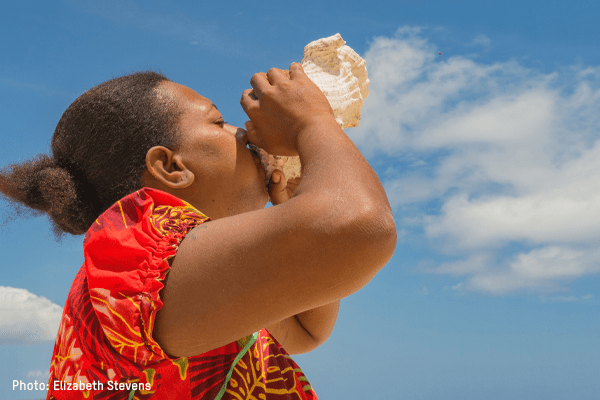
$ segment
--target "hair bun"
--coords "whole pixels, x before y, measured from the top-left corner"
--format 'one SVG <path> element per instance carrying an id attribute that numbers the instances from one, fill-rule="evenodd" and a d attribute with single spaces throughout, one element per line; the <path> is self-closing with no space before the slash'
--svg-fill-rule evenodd
<path id="1" fill-rule="evenodd" d="M 53 165 L 49 165 L 39 171 L 38 184 L 40 194 L 47 208 L 44 210 L 50 217 L 57 228 L 61 231 L 73 234 L 84 234 L 90 226 L 90 220 L 95 219 L 96 214 L 90 209 L 92 205 L 85 205 L 81 200 L 78 191 L 78 184 L 68 170 L 53 163 Z"/>
<path id="2" fill-rule="evenodd" d="M 46 155 L 39 155 L 20 164 L 14 164 L 0 171 L 0 192 L 5 195 L 7 199 L 16 204 L 20 215 L 24 210 L 19 207 L 19 203 L 39 212 L 47 213 L 54 225 L 54 230 L 58 235 L 62 231 L 73 234 L 82 234 L 86 232 L 95 215 L 90 216 L 93 211 L 84 206 L 78 197 L 77 185 L 72 176 L 67 170 L 57 165 L 55 159 Z"/>

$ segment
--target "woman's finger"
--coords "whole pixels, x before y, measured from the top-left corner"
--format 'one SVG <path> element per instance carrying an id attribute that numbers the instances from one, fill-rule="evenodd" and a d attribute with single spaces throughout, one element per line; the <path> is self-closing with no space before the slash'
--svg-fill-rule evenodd
<path id="1" fill-rule="evenodd" d="M 291 80 L 298 79 L 307 78 L 307 77 L 304 71 L 301 63 L 295 62 L 290 65 L 289 72 L 289 76 Z"/>
<path id="2" fill-rule="evenodd" d="M 269 81 L 272 85 L 275 85 L 283 81 L 288 80 L 289 80 L 289 73 L 278 68 L 271 68 L 267 73 L 267 77 Z"/>
<path id="3" fill-rule="evenodd" d="M 264 72 L 260 72 L 253 75 L 250 81 L 252 87 L 254 92 L 258 99 L 262 99 L 262 94 L 265 89 L 271 86 L 271 84 L 268 79 L 267 74 L 263 73 Z"/>
<path id="4" fill-rule="evenodd" d="M 253 89 L 246 89 L 243 93 L 243 95 L 247 96 L 250 100 L 257 101 L 258 99 L 258 98 L 255 93 Z"/>
<path id="5" fill-rule="evenodd" d="M 263 145 L 262 141 L 258 134 L 258 133 L 254 125 L 251 121 L 247 121 L 244 125 L 246 132 L 246 136 L 247 142 L 251 143 L 259 147 L 262 147 Z"/>
<path id="6" fill-rule="evenodd" d="M 290 198 L 289 194 L 286 188 L 286 181 L 285 176 L 282 171 L 278 170 L 274 170 L 271 176 L 271 179 L 269 183 L 269 190 L 270 200 L 273 205 L 281 204 L 286 201 Z"/>
<path id="7" fill-rule="evenodd" d="M 240 104 L 242 107 L 245 113 L 248 114 L 249 109 L 257 106 L 256 102 L 258 99 L 253 90 L 254 89 L 248 89 L 243 92 L 240 100 Z"/>
<path id="8" fill-rule="evenodd" d="M 244 123 L 244 127 L 247 133 L 247 135 L 256 135 L 256 130 L 252 121 L 247 121 Z"/>

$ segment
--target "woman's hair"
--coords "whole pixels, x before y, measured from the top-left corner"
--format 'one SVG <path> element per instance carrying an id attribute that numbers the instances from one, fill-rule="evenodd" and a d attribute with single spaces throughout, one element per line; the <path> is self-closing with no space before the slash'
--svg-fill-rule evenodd
<path id="1" fill-rule="evenodd" d="M 23 163 L 11 165 L 0 170 L 0 193 L 18 206 L 24 205 L 38 212 L 47 213 L 53 223 L 55 233 L 83 234 L 98 216 L 121 198 L 142 187 L 142 178 L 146 165 L 146 152 L 154 146 L 176 147 L 179 111 L 174 102 L 158 95 L 158 85 L 168 79 L 157 72 L 140 72 L 109 80 L 89 90 L 74 101 L 63 114 L 56 127 L 51 144 L 52 156 L 40 155 Z"/>

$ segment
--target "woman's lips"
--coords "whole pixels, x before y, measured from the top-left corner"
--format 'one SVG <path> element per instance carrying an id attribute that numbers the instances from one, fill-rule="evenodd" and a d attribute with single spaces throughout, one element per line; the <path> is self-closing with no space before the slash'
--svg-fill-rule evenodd
<path id="1" fill-rule="evenodd" d="M 266 186 L 268 187 L 268 180 L 266 168 L 258 151 L 256 146 L 249 143 L 248 144 L 248 148 L 252 157 L 254 161 L 257 166 L 257 168 L 264 176 Z"/>
<path id="2" fill-rule="evenodd" d="M 265 176 L 265 185 L 268 189 L 271 175 L 268 167 L 268 154 L 257 146 L 251 143 L 248 143 L 248 147 L 252 155 L 256 162 L 260 165 L 260 169 L 264 172 Z"/>
<path id="3" fill-rule="evenodd" d="M 262 167 L 262 164 L 261 159 L 257 150 L 251 145 L 249 145 L 248 148 L 255 162 L 261 165 Z M 263 168 L 264 170 L 264 167 Z"/>

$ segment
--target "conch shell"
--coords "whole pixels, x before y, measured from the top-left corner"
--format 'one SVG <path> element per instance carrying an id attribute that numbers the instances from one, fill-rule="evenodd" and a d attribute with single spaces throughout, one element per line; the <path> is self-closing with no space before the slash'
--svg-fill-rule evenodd
<path id="1" fill-rule="evenodd" d="M 370 82 L 367 74 L 366 63 L 354 50 L 349 47 L 338 33 L 332 36 L 314 41 L 305 46 L 302 65 L 306 74 L 321 90 L 327 98 L 333 110 L 336 120 L 343 129 L 359 126 L 360 110 L 364 101 L 368 95 L 368 87 Z M 257 153 L 266 171 L 267 178 L 266 182 L 267 186 L 272 173 L 276 169 L 282 170 L 287 180 L 301 177 L 301 167 L 299 157 L 274 156 L 269 154 L 261 148 L 250 144 L 250 148 Z"/>
<path id="2" fill-rule="evenodd" d="M 339 34 L 314 41 L 305 46 L 302 66 L 307 76 L 318 86 L 328 99 L 333 109 L 336 120 L 343 129 L 358 126 L 360 121 L 360 110 L 364 101 L 368 95 L 368 89 L 370 82 L 367 76 L 366 63 L 354 50 L 349 47 Z"/>

